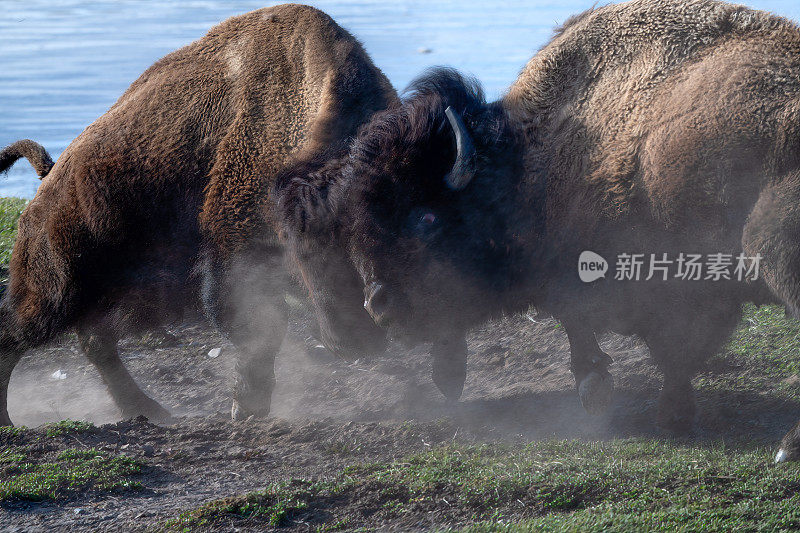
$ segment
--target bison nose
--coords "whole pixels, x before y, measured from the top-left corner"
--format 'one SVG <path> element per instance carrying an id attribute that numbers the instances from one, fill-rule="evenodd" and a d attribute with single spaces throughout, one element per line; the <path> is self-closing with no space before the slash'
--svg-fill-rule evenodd
<path id="1" fill-rule="evenodd" d="M 365 298 L 364 307 L 376 323 L 380 323 L 385 316 L 389 308 L 389 297 L 388 292 L 382 284 L 377 282 L 371 282 L 365 289 Z"/>

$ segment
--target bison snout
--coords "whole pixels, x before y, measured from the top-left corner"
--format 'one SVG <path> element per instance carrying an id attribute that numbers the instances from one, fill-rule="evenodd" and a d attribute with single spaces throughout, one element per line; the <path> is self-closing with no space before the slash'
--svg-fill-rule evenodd
<path id="1" fill-rule="evenodd" d="M 390 300 L 389 293 L 383 284 L 376 282 L 371 282 L 365 289 L 365 298 L 364 307 L 376 323 L 380 324 L 385 321 L 390 307 Z"/>

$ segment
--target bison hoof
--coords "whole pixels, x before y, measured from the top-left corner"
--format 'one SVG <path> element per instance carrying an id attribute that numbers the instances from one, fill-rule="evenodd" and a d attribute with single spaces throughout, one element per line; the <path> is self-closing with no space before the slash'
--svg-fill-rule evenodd
<path id="1" fill-rule="evenodd" d="M 248 408 L 242 403 L 234 399 L 231 410 L 231 419 L 237 421 L 245 420 L 251 417 L 257 418 L 266 418 L 270 412 L 270 408 L 269 403 L 266 407 L 256 408 Z"/>
<path id="2" fill-rule="evenodd" d="M 596 416 L 602 414 L 609 408 L 613 393 L 614 385 L 613 378 L 609 373 L 604 376 L 597 372 L 591 372 L 578 384 L 578 389 L 580 400 L 585 410 L 590 414 Z"/>
<path id="3" fill-rule="evenodd" d="M 174 420 L 170 412 L 163 407 L 157 402 L 147 397 L 134 405 L 122 408 L 122 413 L 124 418 L 135 418 L 139 416 L 143 416 L 153 423 L 172 423 Z"/>
<path id="4" fill-rule="evenodd" d="M 694 409 L 664 409 L 663 407 L 659 409 L 657 420 L 657 426 L 670 435 L 679 436 L 691 436 L 694 432 Z"/>
<path id="5" fill-rule="evenodd" d="M 781 463 L 793 461 L 800 461 L 800 422 L 782 439 L 778 453 L 775 456 L 776 463 Z"/>
<path id="6" fill-rule="evenodd" d="M 661 429 L 673 435 L 680 436 L 689 436 L 693 434 L 696 409 L 693 389 L 689 381 L 675 383 L 665 383 L 659 398 L 656 422 Z"/>
<path id="7" fill-rule="evenodd" d="M 782 447 L 777 453 L 775 459 L 775 463 L 783 463 L 787 462 L 800 461 L 800 449 L 796 449 L 792 450 Z"/>
<path id="8" fill-rule="evenodd" d="M 439 390 L 449 401 L 458 401 L 462 395 L 466 378 L 466 374 L 457 372 L 455 373 L 447 373 L 434 371 L 432 377 L 435 384 Z"/>

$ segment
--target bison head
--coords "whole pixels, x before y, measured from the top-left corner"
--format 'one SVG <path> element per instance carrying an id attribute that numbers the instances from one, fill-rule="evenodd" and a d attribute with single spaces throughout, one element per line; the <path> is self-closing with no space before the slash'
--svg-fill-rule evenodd
<path id="1" fill-rule="evenodd" d="M 437 69 L 414 81 L 400 107 L 378 113 L 361 131 L 332 179 L 318 181 L 300 202 L 295 203 L 292 218 L 301 222 L 294 231 L 336 233 L 336 240 L 361 278 L 364 291 L 364 306 L 376 323 L 393 331 L 396 335 L 417 341 L 432 340 L 463 330 L 508 307 L 508 303 L 523 295 L 512 294 L 519 279 L 523 237 L 518 231 L 521 217 L 531 213 L 520 213 L 521 145 L 500 105 L 486 103 L 479 85 L 451 70 Z"/>
<path id="2" fill-rule="evenodd" d="M 341 174 L 342 160 L 335 155 L 342 150 L 332 149 L 309 160 L 301 160 L 290 166 L 277 178 L 276 194 L 281 215 L 281 235 L 287 248 L 290 269 L 297 273 L 308 290 L 320 330 L 321 340 L 326 347 L 341 358 L 350 360 L 382 354 L 386 346 L 386 333 L 372 321 L 363 307 L 363 288 L 361 280 L 340 243 L 341 229 L 327 210 L 328 192 Z M 332 222 L 323 224 L 323 220 Z"/>

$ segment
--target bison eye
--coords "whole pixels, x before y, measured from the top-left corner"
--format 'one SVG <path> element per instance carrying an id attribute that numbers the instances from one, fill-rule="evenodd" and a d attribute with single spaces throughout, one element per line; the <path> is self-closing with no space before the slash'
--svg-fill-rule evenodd
<path id="1" fill-rule="evenodd" d="M 424 226 L 427 225 L 429 226 L 434 224 L 437 220 L 437 218 L 435 214 L 429 212 L 424 214 L 420 217 L 419 223 Z"/>
<path id="2" fill-rule="evenodd" d="M 426 208 L 412 210 L 407 219 L 407 231 L 412 235 L 418 238 L 429 238 L 438 233 L 441 225 L 438 215 Z"/>

